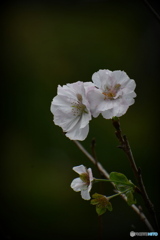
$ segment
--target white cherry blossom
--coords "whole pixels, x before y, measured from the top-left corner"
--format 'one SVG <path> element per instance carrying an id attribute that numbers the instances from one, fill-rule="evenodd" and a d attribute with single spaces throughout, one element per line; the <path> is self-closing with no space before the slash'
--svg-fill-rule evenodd
<path id="1" fill-rule="evenodd" d="M 72 140 L 83 140 L 87 137 L 89 130 L 89 122 L 91 119 L 91 115 L 89 103 L 86 96 L 88 90 L 92 88 L 93 87 L 93 83 L 89 82 L 84 83 L 79 81 L 78 82 L 62 86 L 58 85 L 58 92 L 57 96 L 53 98 L 53 100 L 51 104 L 51 111 L 54 116 L 53 120 L 55 124 L 56 125 L 60 126 L 66 134 L 66 136 Z"/>
<path id="2" fill-rule="evenodd" d="M 87 169 L 84 165 L 80 165 L 80 166 L 73 167 L 73 170 L 79 174 L 79 177 L 74 179 L 71 184 L 71 188 L 75 191 L 77 192 L 81 191 L 81 195 L 84 200 L 90 200 L 90 193 L 92 186 L 92 182 L 94 178 L 93 177 L 91 168 L 89 168 Z"/>
<path id="3" fill-rule="evenodd" d="M 93 87 L 89 90 L 87 95 L 90 105 L 91 112 L 94 118 L 95 117 L 96 117 L 101 113 L 104 118 L 109 119 L 113 118 L 114 117 L 119 117 L 125 114 L 130 105 L 134 104 L 134 99 L 136 96 L 134 90 L 136 86 L 135 81 L 129 78 L 127 74 L 123 71 L 118 70 L 111 72 L 113 71 L 107 70 L 98 70 L 100 71 L 94 73 L 92 76 L 92 80 L 96 87 L 94 89 Z"/>

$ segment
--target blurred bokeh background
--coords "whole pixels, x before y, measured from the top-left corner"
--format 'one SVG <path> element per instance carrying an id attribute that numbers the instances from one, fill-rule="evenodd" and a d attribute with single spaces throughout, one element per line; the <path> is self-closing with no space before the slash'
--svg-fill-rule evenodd
<path id="1" fill-rule="evenodd" d="M 2 31 L 2 66 L 3 72 L 1 80 L 2 86 L 2 134 L 0 172 L 0 191 L 1 195 L 0 206 L 1 217 L 0 234 L 3 239 L 47 240 L 54 239 L 100 239 L 99 228 L 103 229 L 104 239 L 129 238 L 130 231 L 144 232 L 149 230 L 134 212 L 126 204 L 121 198 L 113 199 L 113 212 L 108 212 L 99 220 L 96 214 L 95 209 L 88 201 L 82 201 L 79 193 L 75 193 L 70 187 L 70 183 L 76 176 L 71 167 L 82 164 L 92 168 L 95 177 L 99 177 L 97 170 L 72 142 L 64 136 L 61 129 L 53 124 L 53 117 L 50 111 L 50 104 L 57 91 L 57 86 L 78 81 L 90 81 L 92 74 L 100 69 L 123 70 L 137 83 L 136 91 L 137 95 L 136 102 L 121 119 L 121 124 L 123 131 L 128 137 L 138 166 L 141 167 L 144 180 L 148 193 L 159 215 L 160 211 L 159 180 L 159 85 L 160 36 L 160 25 L 156 18 L 143 1 L 90 1 L 85 0 L 72 2 L 65 0 L 50 3 L 46 1 L 33 2 L 17 1 L 1 3 Z M 117 148 L 118 143 L 111 122 L 100 117 L 90 122 L 90 131 L 86 140 L 82 143 L 90 153 L 91 139 L 96 137 L 96 151 L 98 160 L 103 164 L 108 172 L 115 171 L 122 172 L 130 179 L 135 182 L 129 163 L 122 151 Z M 110 184 L 104 184 L 102 189 L 106 195 L 111 195 L 113 190 Z M 136 195 L 138 205 L 141 205 L 148 218 L 150 217 L 140 197 Z M 99 185 L 93 187 L 92 194 L 99 189 Z M 100 228 L 98 222 L 102 223 Z"/>

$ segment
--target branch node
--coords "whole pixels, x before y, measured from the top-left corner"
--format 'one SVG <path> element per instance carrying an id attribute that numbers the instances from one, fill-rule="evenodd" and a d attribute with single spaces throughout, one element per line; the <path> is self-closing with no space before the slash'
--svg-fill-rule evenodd
<path id="1" fill-rule="evenodd" d="M 124 145 L 118 145 L 117 148 L 124 150 Z"/>

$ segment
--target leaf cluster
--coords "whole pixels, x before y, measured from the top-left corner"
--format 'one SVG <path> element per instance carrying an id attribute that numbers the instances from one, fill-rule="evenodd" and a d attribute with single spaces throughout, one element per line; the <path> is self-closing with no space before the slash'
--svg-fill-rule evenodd
<path id="1" fill-rule="evenodd" d="M 114 181 L 115 186 L 119 193 L 120 192 L 126 195 L 128 205 L 131 206 L 131 205 L 136 203 L 136 200 L 135 200 L 133 195 L 135 187 L 135 185 L 129 180 L 127 178 L 124 174 L 116 172 L 111 172 L 110 175 L 110 179 L 113 183 Z"/>
<path id="2" fill-rule="evenodd" d="M 107 209 L 110 211 L 112 211 L 112 205 L 109 201 L 109 200 L 106 196 L 96 193 L 92 195 L 93 199 L 91 200 L 91 204 L 94 205 L 96 205 L 96 211 L 99 216 L 105 213 Z"/>

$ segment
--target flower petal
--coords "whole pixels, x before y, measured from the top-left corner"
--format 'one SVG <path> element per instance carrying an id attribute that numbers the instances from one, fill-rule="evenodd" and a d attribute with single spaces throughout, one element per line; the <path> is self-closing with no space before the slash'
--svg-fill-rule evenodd
<path id="1" fill-rule="evenodd" d="M 125 84 L 126 82 L 130 81 L 130 80 L 127 74 L 126 73 L 126 72 L 120 70 L 116 70 L 112 72 L 112 76 L 115 80 L 115 83 L 119 83 L 121 85 Z"/>
<path id="2" fill-rule="evenodd" d="M 136 84 L 134 80 L 130 80 L 126 85 L 124 89 L 123 88 L 123 93 L 127 94 L 134 91 L 136 86 Z"/>
<path id="3" fill-rule="evenodd" d="M 88 189 L 87 190 L 83 190 L 81 191 L 81 195 L 84 200 L 90 200 L 91 199 Z"/>
<path id="4" fill-rule="evenodd" d="M 87 170 L 85 166 L 84 165 L 81 165 L 73 167 L 73 170 L 80 175 L 80 174 L 85 173 L 87 173 Z"/>
<path id="5" fill-rule="evenodd" d="M 87 137 L 89 130 L 89 125 L 87 125 L 87 126 L 83 128 L 79 128 L 79 127 L 77 124 L 75 127 L 66 133 L 66 136 L 72 140 L 77 140 L 82 141 Z"/>
<path id="6" fill-rule="evenodd" d="M 74 191 L 78 192 L 82 190 L 83 188 L 84 190 L 85 182 L 83 182 L 80 178 L 76 178 L 72 181 L 71 186 L 71 187 Z"/>
<path id="7" fill-rule="evenodd" d="M 55 125 L 57 125 L 61 127 L 62 127 L 63 131 L 65 132 L 69 131 L 74 128 L 74 126 L 78 123 L 79 119 L 79 118 L 75 116 L 73 118 L 72 112 L 67 114 L 68 113 L 66 113 L 62 110 L 61 109 L 57 109 L 54 113 L 54 121 Z"/>
<path id="8" fill-rule="evenodd" d="M 103 91 L 105 90 L 106 84 L 109 80 L 112 73 L 110 70 L 98 70 L 100 71 L 96 72 L 92 75 L 92 80 L 97 87 Z"/>
<path id="9" fill-rule="evenodd" d="M 78 127 L 83 128 L 87 126 L 85 125 L 89 125 L 88 124 L 92 117 L 91 118 L 91 113 L 90 112 L 88 113 L 84 113 L 82 114 L 79 124 L 81 125 Z"/>
<path id="10" fill-rule="evenodd" d="M 94 88 L 90 90 L 87 95 L 89 103 L 90 103 L 90 109 L 93 116 L 93 117 L 97 117 L 100 113 L 100 110 L 99 112 L 97 108 L 104 100 L 104 95 L 103 95 L 101 90 L 96 88 Z"/>
<path id="11" fill-rule="evenodd" d="M 109 109 L 107 110 L 103 112 L 102 111 L 102 116 L 106 119 L 111 119 L 116 116 L 115 115 L 114 113 L 113 115 L 113 109 Z"/>
<path id="12" fill-rule="evenodd" d="M 93 169 L 89 168 L 87 170 L 89 176 L 90 182 L 92 182 L 94 178 L 93 177 L 92 170 Z"/>
<path id="13" fill-rule="evenodd" d="M 65 97 L 66 100 L 70 99 L 75 100 L 76 100 L 76 95 L 73 89 L 71 88 L 67 85 L 63 85 L 62 88 L 59 84 L 57 91 L 58 96 L 62 96 Z"/>

